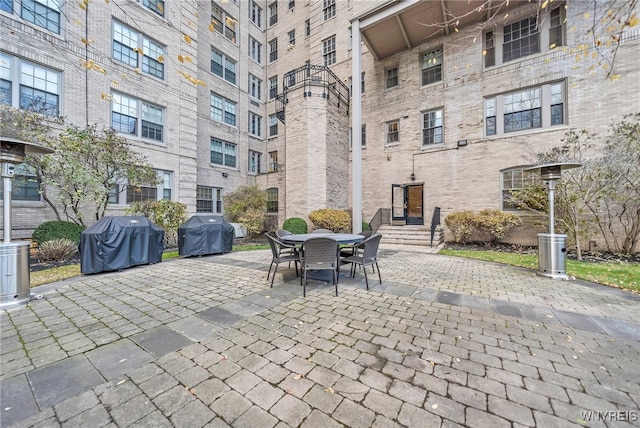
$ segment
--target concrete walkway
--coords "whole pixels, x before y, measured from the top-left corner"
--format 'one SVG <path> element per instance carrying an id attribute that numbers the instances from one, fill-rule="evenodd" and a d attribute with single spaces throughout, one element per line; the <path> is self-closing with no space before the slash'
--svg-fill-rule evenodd
<path id="1" fill-rule="evenodd" d="M 1 331 L 0 354 L 1 427 L 221 427 L 393 427 L 566 427 L 570 426 L 617 427 L 640 426 L 640 295 L 581 281 L 560 281 L 538 276 L 533 271 L 419 251 L 415 248 L 385 246 L 379 251 L 382 285 L 370 274 L 370 291 L 366 290 L 361 270 L 354 279 L 341 277 L 338 298 L 331 285 L 310 281 L 305 299 L 294 270 L 281 265 L 272 289 L 265 277 L 271 257 L 268 251 L 247 251 L 214 256 L 178 259 L 116 272 L 85 276 L 32 289 L 44 298 L 0 313 Z"/>

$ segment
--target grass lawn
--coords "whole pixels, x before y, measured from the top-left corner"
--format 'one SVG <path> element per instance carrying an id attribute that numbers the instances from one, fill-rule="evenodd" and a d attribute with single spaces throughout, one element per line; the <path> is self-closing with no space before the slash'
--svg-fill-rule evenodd
<path id="1" fill-rule="evenodd" d="M 566 264 L 566 274 L 580 279 L 625 289 L 636 292 L 640 292 L 640 263 L 619 262 L 611 263 L 597 263 L 567 259 Z M 462 257 L 484 260 L 538 270 L 538 254 L 530 254 L 509 253 L 489 250 L 472 250 L 442 249 L 439 254 Z"/>

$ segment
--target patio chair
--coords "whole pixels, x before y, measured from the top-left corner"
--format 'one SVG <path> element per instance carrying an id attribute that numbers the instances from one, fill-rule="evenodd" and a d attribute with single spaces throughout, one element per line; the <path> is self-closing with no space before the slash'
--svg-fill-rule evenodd
<path id="1" fill-rule="evenodd" d="M 320 228 L 321 229 L 316 229 L 311 232 L 312 233 L 334 233 L 333 231 L 328 229 Z"/>
<path id="2" fill-rule="evenodd" d="M 264 233 L 269 243 L 272 253 L 272 258 L 267 277 L 267 281 L 271 273 L 271 268 L 275 263 L 275 267 L 271 281 L 271 287 L 273 287 L 274 278 L 279 264 L 285 262 L 294 262 L 296 271 L 296 276 L 299 276 L 298 271 L 298 264 L 300 261 L 299 253 L 295 252 L 290 252 L 288 247 L 282 247 L 282 245 L 286 245 L 268 233 Z"/>
<path id="3" fill-rule="evenodd" d="M 281 238 L 288 235 L 292 235 L 293 233 L 287 230 L 283 229 L 278 229 L 275 231 L 275 235 L 279 238 Z"/>
<path id="4" fill-rule="evenodd" d="M 273 235 L 279 242 L 281 253 L 286 252 L 284 253 L 296 254 L 297 256 L 298 251 L 297 246 L 286 243 L 282 240 L 283 237 L 294 234 L 292 232 L 282 229 L 277 229 Z"/>
<path id="5" fill-rule="evenodd" d="M 365 240 L 372 236 L 372 231 L 363 231 L 358 234 L 364 237 L 364 240 L 359 243 L 356 243 L 348 245 L 342 246 L 340 250 L 340 257 L 347 257 L 352 255 L 356 255 L 359 247 Z"/>
<path id="6" fill-rule="evenodd" d="M 367 291 L 369 289 L 368 284 L 368 280 L 366 268 L 368 266 L 372 266 L 374 274 L 377 268 L 380 284 L 382 284 L 380 272 L 377 261 L 377 253 L 382 234 L 375 234 L 357 245 L 357 253 L 346 257 L 341 257 L 341 262 L 350 263 L 352 264 L 351 269 L 351 277 L 355 277 L 355 267 L 358 265 L 362 266 L 364 273 Z"/>
<path id="7" fill-rule="evenodd" d="M 329 270 L 332 272 L 333 283 L 335 286 L 336 297 L 338 294 L 338 276 L 339 262 L 338 251 L 339 245 L 336 240 L 326 237 L 318 237 L 316 238 L 311 238 L 305 241 L 302 247 L 301 254 L 301 263 L 303 274 L 303 297 L 306 297 L 307 275 L 308 271 Z"/>

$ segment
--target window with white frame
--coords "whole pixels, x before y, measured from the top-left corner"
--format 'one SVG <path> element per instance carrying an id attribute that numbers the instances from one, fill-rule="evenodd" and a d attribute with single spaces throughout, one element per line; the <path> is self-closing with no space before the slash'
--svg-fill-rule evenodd
<path id="1" fill-rule="evenodd" d="M 269 62 L 273 62 L 277 60 L 278 58 L 278 43 L 277 38 L 268 42 L 269 50 Z"/>
<path id="2" fill-rule="evenodd" d="M 60 72 L 4 54 L 0 52 L 0 104 L 8 105 L 20 109 L 29 110 L 51 116 L 56 116 L 60 113 L 61 83 L 61 76 Z"/>
<path id="3" fill-rule="evenodd" d="M 561 3 L 555 7 L 543 9 L 539 14 L 516 21 L 503 26 L 497 30 L 491 30 L 484 33 L 484 45 L 483 54 L 485 67 L 491 67 L 519 59 L 541 52 L 545 52 L 557 47 L 566 45 L 566 3 Z"/>
<path id="4" fill-rule="evenodd" d="M 143 6 L 144 6 L 160 16 L 164 17 L 165 7 L 164 9 L 165 3 L 163 0 L 142 0 L 142 2 Z"/>
<path id="5" fill-rule="evenodd" d="M 156 43 L 140 33 L 124 25 L 117 21 L 113 21 L 113 46 L 112 53 L 115 60 L 140 70 L 144 73 L 160 79 L 164 79 L 164 59 L 165 51 L 164 47 Z"/>
<path id="6" fill-rule="evenodd" d="M 232 42 L 236 44 L 236 28 L 237 20 L 231 16 L 225 11 L 216 5 L 212 3 L 212 19 L 211 24 L 214 30 L 221 34 L 226 38 Z"/>
<path id="7" fill-rule="evenodd" d="M 236 168 L 237 152 L 237 148 L 236 144 L 231 143 L 211 137 L 210 154 L 210 162 L 213 164 L 221 165 L 229 167 Z"/>
<path id="8" fill-rule="evenodd" d="M 278 78 L 277 76 L 273 76 L 269 78 L 269 99 L 274 99 L 277 97 L 278 93 Z"/>
<path id="9" fill-rule="evenodd" d="M 421 54 L 422 85 L 426 85 L 441 81 L 442 81 L 442 64 L 443 56 L 442 49 L 440 48 L 435 50 Z"/>
<path id="10" fill-rule="evenodd" d="M 269 26 L 272 26 L 276 24 L 278 20 L 278 6 L 277 2 L 273 2 L 268 6 L 269 16 Z"/>
<path id="11" fill-rule="evenodd" d="M 205 213 L 222 214 L 222 189 L 218 188 L 198 185 L 196 188 L 196 212 Z"/>
<path id="12" fill-rule="evenodd" d="M 325 21 L 329 19 L 334 17 L 336 13 L 336 1 L 334 0 L 323 0 L 323 20 Z"/>
<path id="13" fill-rule="evenodd" d="M 249 12 L 249 17 L 251 22 L 255 24 L 258 28 L 262 29 L 262 8 L 253 0 L 252 0 Z"/>
<path id="14" fill-rule="evenodd" d="M 336 48 L 335 35 L 327 39 L 323 40 L 323 56 L 324 66 L 328 66 L 332 65 L 336 63 Z"/>
<path id="15" fill-rule="evenodd" d="M 269 157 L 268 173 L 269 172 L 277 172 L 278 170 L 278 152 L 276 151 L 272 151 L 268 153 Z"/>
<path id="16" fill-rule="evenodd" d="M 211 72 L 218 76 L 223 78 L 227 81 L 233 84 L 236 84 L 236 62 L 220 52 L 212 48 L 211 55 Z"/>
<path id="17" fill-rule="evenodd" d="M 150 200 L 171 200 L 172 194 L 172 188 L 173 172 L 161 170 L 157 171 L 159 180 L 157 184 L 146 184 L 144 183 L 136 185 L 127 184 L 122 186 L 117 185 L 112 188 L 109 197 L 109 204 L 120 204 L 123 199 L 129 204 Z"/>
<path id="18" fill-rule="evenodd" d="M 289 47 L 291 47 L 295 46 L 296 43 L 295 30 L 293 30 L 288 32 L 288 43 Z"/>
<path id="19" fill-rule="evenodd" d="M 262 44 L 257 41 L 253 37 L 249 36 L 249 54 L 250 58 L 257 62 L 259 64 L 263 63 L 262 62 Z"/>
<path id="20" fill-rule="evenodd" d="M 424 147 L 436 144 L 441 144 L 444 142 L 443 137 L 444 128 L 443 127 L 443 108 L 422 113 L 422 146 Z"/>
<path id="21" fill-rule="evenodd" d="M 397 120 L 385 123 L 386 129 L 386 144 L 388 145 L 395 144 L 399 142 L 399 121 Z"/>
<path id="22" fill-rule="evenodd" d="M 130 135 L 161 142 L 163 141 L 164 115 L 164 109 L 141 100 L 118 93 L 112 93 L 111 100 L 111 126 L 119 133 Z"/>
<path id="23" fill-rule="evenodd" d="M 269 115 L 269 137 L 272 137 L 278 135 L 278 120 L 276 114 L 271 114 L 273 115 Z"/>
<path id="24" fill-rule="evenodd" d="M 541 184 L 539 173 L 531 171 L 525 171 L 526 168 L 516 167 L 501 171 L 501 210 L 518 210 L 517 203 L 513 201 L 512 196 L 515 191 L 524 189 L 529 187 L 538 186 Z"/>
<path id="25" fill-rule="evenodd" d="M 237 122 L 236 117 L 236 113 L 237 105 L 236 103 L 221 96 L 215 93 L 211 93 L 211 118 L 217 121 L 226 123 L 232 126 L 236 126 Z"/>
<path id="26" fill-rule="evenodd" d="M 41 201 L 40 186 L 41 182 L 36 173 L 35 168 L 27 164 L 23 163 L 14 165 L 14 175 L 12 184 L 11 199 L 14 201 Z M 3 191 L 4 187 L 0 185 L 0 200 L 2 200 L 4 195 Z"/>
<path id="27" fill-rule="evenodd" d="M 61 9 L 59 0 L 21 0 L 21 18 L 40 27 L 57 34 L 61 34 Z M 13 11 L 13 5 L 11 0 L 3 0 L 1 10 L 12 13 Z"/>
<path id="28" fill-rule="evenodd" d="M 248 130 L 249 134 L 255 137 L 262 138 L 262 116 L 249 111 L 248 116 L 249 116 L 248 121 Z"/>
<path id="29" fill-rule="evenodd" d="M 249 95 L 253 98 L 258 99 L 256 100 L 262 101 L 262 80 L 255 76 L 249 73 Z"/>
<path id="30" fill-rule="evenodd" d="M 489 97 L 485 99 L 485 131 L 487 136 L 499 135 L 531 129 L 545 128 L 565 124 L 565 87 L 563 82 L 552 83 Z"/>
<path id="31" fill-rule="evenodd" d="M 267 213 L 278 213 L 279 209 L 278 198 L 278 188 L 270 188 L 266 190 L 267 194 Z"/>
<path id="32" fill-rule="evenodd" d="M 398 86 L 399 82 L 398 70 L 398 66 L 392 66 L 394 67 L 387 68 L 385 71 L 385 85 L 386 89 L 387 89 Z"/>
<path id="33" fill-rule="evenodd" d="M 249 150 L 248 167 L 248 172 L 254 174 L 258 174 L 262 172 L 262 166 L 261 168 L 262 160 L 262 153 L 253 150 Z"/>
<path id="34" fill-rule="evenodd" d="M 289 0 L 288 4 L 288 8 L 289 10 L 294 9 L 295 5 L 295 0 Z"/>

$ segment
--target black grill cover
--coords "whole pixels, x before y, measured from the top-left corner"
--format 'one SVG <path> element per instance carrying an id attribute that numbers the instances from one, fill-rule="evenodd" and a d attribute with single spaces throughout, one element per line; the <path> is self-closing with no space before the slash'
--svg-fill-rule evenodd
<path id="1" fill-rule="evenodd" d="M 232 251 L 234 236 L 234 227 L 229 223 L 224 220 L 222 216 L 208 215 L 197 215 L 190 218 L 178 228 L 178 235 L 179 255 L 187 256 L 213 254 L 227 253 Z"/>
<path id="2" fill-rule="evenodd" d="M 164 231 L 144 216 L 105 216 L 82 232 L 79 247 L 81 258 L 81 273 L 87 274 L 118 270 L 138 265 L 157 263 L 162 261 Z"/>

